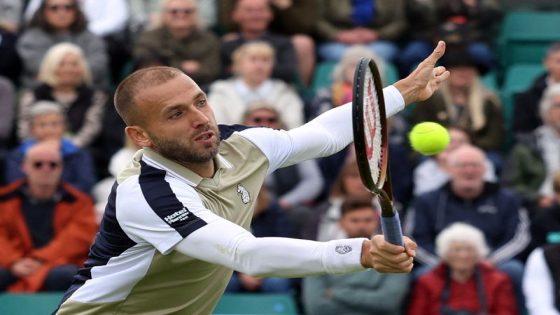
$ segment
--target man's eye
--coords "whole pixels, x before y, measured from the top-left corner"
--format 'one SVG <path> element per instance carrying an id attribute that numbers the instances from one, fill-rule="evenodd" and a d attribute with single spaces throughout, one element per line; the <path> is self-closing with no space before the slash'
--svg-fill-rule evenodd
<path id="1" fill-rule="evenodd" d="M 200 107 L 202 107 L 206 105 L 207 101 L 206 99 L 202 99 L 198 101 L 197 105 Z"/>
<path id="2" fill-rule="evenodd" d="M 182 111 L 177 111 L 173 113 L 170 117 L 172 119 L 174 119 L 180 117 L 182 115 Z"/>

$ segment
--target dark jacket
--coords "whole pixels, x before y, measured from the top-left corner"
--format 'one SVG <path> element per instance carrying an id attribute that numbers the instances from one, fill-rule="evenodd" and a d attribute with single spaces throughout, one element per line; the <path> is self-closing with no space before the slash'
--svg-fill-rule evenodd
<path id="1" fill-rule="evenodd" d="M 540 100 L 547 85 L 546 80 L 547 74 L 545 73 L 535 79 L 530 88 L 514 96 L 514 106 L 513 129 L 514 133 L 518 134 L 521 133 L 528 133 L 532 131 L 543 124 L 539 111 L 540 104 Z"/>
<path id="2" fill-rule="evenodd" d="M 440 188 L 417 197 L 413 202 L 412 207 L 408 210 L 405 230 L 405 234 L 410 235 L 418 243 L 417 259 L 421 264 L 435 265 L 439 260 L 435 253 L 435 237 L 447 226 L 456 222 L 464 222 L 478 228 L 484 233 L 487 243 L 491 250 L 490 259 L 497 262 L 502 262 L 514 258 L 523 251 L 530 241 L 529 226 L 529 221 L 526 211 L 522 206 L 520 201 L 513 192 L 502 188 L 494 184 L 486 183 L 480 196 L 473 200 L 465 200 L 454 194 L 449 183 Z"/>

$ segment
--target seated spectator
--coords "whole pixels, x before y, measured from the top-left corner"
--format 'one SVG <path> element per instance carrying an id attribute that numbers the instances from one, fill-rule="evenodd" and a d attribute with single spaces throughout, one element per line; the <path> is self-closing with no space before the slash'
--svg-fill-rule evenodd
<path id="1" fill-rule="evenodd" d="M 538 248 L 532 252 L 527 261 L 523 282 L 523 289 L 525 296 L 528 313 L 530 315 L 560 315 L 560 290 L 557 289 L 560 287 L 560 243 Z"/>
<path id="2" fill-rule="evenodd" d="M 385 81 L 385 61 L 365 46 L 361 45 L 353 45 L 346 50 L 335 66 L 332 73 L 332 85 L 319 89 L 310 104 L 307 115 L 309 121 L 322 113 L 332 108 L 348 103 L 352 100 L 352 94 L 354 75 L 355 69 L 361 58 L 368 58 L 372 59 L 376 62 L 382 81 Z"/>
<path id="3" fill-rule="evenodd" d="M 548 244 L 555 244 L 560 243 L 560 170 L 554 173 L 553 181 L 554 199 L 550 207 L 540 210 L 531 221 L 531 243 L 528 249 L 528 253 L 540 246 L 544 246 Z"/>
<path id="4" fill-rule="evenodd" d="M 367 0 L 356 1 L 350 0 L 321 0 L 321 13 L 317 26 L 317 33 L 322 43 L 318 45 L 318 55 L 323 60 L 339 61 L 348 47 L 358 44 L 365 45 L 383 59 L 389 62 L 393 62 L 398 52 L 398 47 L 395 42 L 403 35 L 406 28 L 405 5 L 403 0 L 384 1 L 380 0 L 375 1 Z"/>
<path id="5" fill-rule="evenodd" d="M 347 237 L 341 229 L 338 223 L 341 215 L 341 205 L 345 199 L 352 197 L 370 198 L 371 202 L 374 202 L 372 194 L 366 189 L 361 180 L 354 151 L 350 150 L 338 176 L 331 188 L 328 200 L 321 203 L 313 207 L 312 214 L 306 223 L 301 238 L 321 241 L 325 241 Z"/>
<path id="6" fill-rule="evenodd" d="M 18 130 L 18 136 L 22 141 L 29 136 L 29 112 L 32 104 L 40 100 L 54 101 L 60 104 L 66 116 L 67 129 L 71 141 L 78 147 L 87 147 L 100 132 L 102 125 L 102 118 L 107 100 L 106 94 L 102 91 L 91 86 L 91 76 L 88 63 L 79 47 L 69 43 L 61 43 L 50 48 L 41 63 L 38 80 L 40 85 L 32 89 L 23 91 L 19 105 Z"/>
<path id="7" fill-rule="evenodd" d="M 20 20 L 23 7 L 23 3 L 21 1 L 13 0 L 0 0 L 0 72 L 0 76 L 9 79 L 13 85 L 18 85 L 21 69 L 21 61 L 16 49 L 16 44 L 20 27 Z"/>
<path id="8" fill-rule="evenodd" d="M 414 169 L 414 195 L 417 196 L 422 194 L 439 188 L 449 181 L 448 166 L 447 161 L 449 154 L 464 144 L 471 144 L 470 138 L 467 132 L 458 127 L 450 126 L 448 130 L 450 137 L 450 142 L 446 149 L 432 158 L 431 157 L 424 160 Z M 488 182 L 496 182 L 497 180 L 493 164 L 486 158 L 485 165 L 486 171 L 483 179 Z"/>
<path id="9" fill-rule="evenodd" d="M 270 32 L 269 27 L 273 17 L 273 13 L 268 0 L 235 0 L 235 6 L 231 12 L 233 20 L 238 27 L 238 32 L 227 34 L 223 39 L 221 52 L 224 75 L 229 76 L 235 71 L 232 65 L 234 52 L 242 45 L 251 41 L 263 41 L 268 43 L 273 47 L 275 52 L 274 59 L 274 65 L 272 73 L 272 77 L 276 79 L 280 79 L 288 83 L 294 82 L 297 74 L 297 59 L 295 51 L 289 37 L 282 35 Z"/>
<path id="10" fill-rule="evenodd" d="M 125 133 L 125 145 L 112 156 L 110 160 L 108 169 L 110 176 L 101 180 L 95 184 L 92 190 L 92 194 L 95 202 L 95 206 L 98 222 L 101 221 L 112 187 L 118 175 L 132 160 L 133 155 L 141 148 L 133 142 Z"/>
<path id="11" fill-rule="evenodd" d="M 372 269 L 368 269 L 358 273 L 341 275 L 326 275 L 303 278 L 303 303 L 307 314 L 312 315 L 366 314 L 387 315 L 400 314 L 409 286 L 408 276 L 404 274 L 396 274 L 380 273 Z M 355 198 L 349 197 L 342 203 L 341 216 L 338 223 L 348 238 L 362 238 L 369 239 L 379 228 L 379 211 L 372 205 L 371 198 Z"/>
<path id="12" fill-rule="evenodd" d="M 491 250 L 488 261 L 507 274 L 512 278 L 516 291 L 517 300 L 522 307 L 521 279 L 523 271 L 523 265 L 517 258 L 524 250 L 530 242 L 529 225 L 529 219 L 527 213 L 520 200 L 513 192 L 484 181 L 485 168 L 485 156 L 483 151 L 473 146 L 465 144 L 452 152 L 448 158 L 448 166 L 450 182 L 438 189 L 419 196 L 414 200 L 411 207 L 408 211 L 405 227 L 405 234 L 411 236 L 418 244 L 416 260 L 425 266 L 415 272 L 420 273 L 437 264 L 440 260 L 435 254 L 435 240 L 437 235 L 450 224 L 457 222 L 465 222 L 481 229 Z"/>
<path id="13" fill-rule="evenodd" d="M 484 87 L 479 78 L 487 69 L 475 60 L 469 52 L 463 49 L 447 49 L 446 54 L 442 59 L 442 64 L 450 70 L 450 76 L 442 85 L 440 89 L 429 99 L 418 104 L 414 109 L 411 116 L 413 124 L 425 121 L 432 121 L 440 123 L 446 126 L 453 125 L 458 126 L 469 132 L 474 145 L 483 149 L 496 168 L 498 175 L 502 161 L 501 152 L 505 132 L 501 103 L 500 99 L 496 93 Z"/>
<path id="14" fill-rule="evenodd" d="M 16 181 L 0 189 L 0 247 L 2 251 L 0 258 L 0 291 L 22 292 L 53 291 L 66 290 L 70 285 L 74 275 L 87 257 L 88 251 L 97 230 L 92 202 L 88 196 L 80 192 L 68 184 L 61 181 L 63 162 L 57 147 L 48 142 L 43 142 L 30 148 L 26 153 L 23 164 L 25 179 Z"/>
<path id="15" fill-rule="evenodd" d="M 156 58 L 162 61 L 162 65 L 171 66 L 182 70 L 199 84 L 207 85 L 214 81 L 220 73 L 220 42 L 214 34 L 201 28 L 196 0 L 166 0 L 162 2 L 161 13 L 161 26 L 155 29 L 140 34 L 135 44 L 133 53 L 136 63 L 147 58 Z"/>
<path id="16" fill-rule="evenodd" d="M 70 42 L 78 46 L 82 49 L 85 58 L 91 67 L 92 83 L 99 87 L 108 87 L 109 76 L 108 67 L 108 58 L 103 40 L 98 36 L 87 30 L 87 21 L 79 5 L 77 0 L 44 0 L 33 16 L 29 24 L 29 28 L 23 32 L 17 44 L 17 50 L 22 59 L 24 70 L 22 79 L 24 87 L 31 88 L 38 84 L 37 79 L 42 61 L 48 50 L 57 43 Z"/>
<path id="17" fill-rule="evenodd" d="M 530 133 L 543 124 L 540 114 L 539 106 L 544 92 L 549 85 L 560 84 L 560 42 L 551 45 L 548 49 L 543 60 L 543 65 L 546 72 L 536 78 L 528 89 L 514 96 L 513 130 L 515 134 L 523 134 Z"/>
<path id="18" fill-rule="evenodd" d="M 444 40 L 448 45 L 459 46 L 464 46 L 477 62 L 489 69 L 494 68 L 497 63 L 492 48 L 499 30 L 501 13 L 500 0 L 433 0 L 429 1 L 413 0 L 407 3 L 410 31 L 413 35 L 399 56 L 399 68 L 401 75 L 408 74 L 411 68 L 429 55 L 437 41 Z"/>
<path id="19" fill-rule="evenodd" d="M 552 181 L 555 172 L 560 170 L 560 84 L 549 85 L 546 90 L 540 103 L 540 115 L 544 124 L 536 129 L 532 133 L 518 137 L 518 142 L 510 153 L 506 172 L 504 172 L 504 184 L 519 193 L 522 197 L 532 216 L 541 208 L 551 207 L 554 197 Z"/>
<path id="20" fill-rule="evenodd" d="M 274 198 L 264 186 L 259 192 L 251 224 L 251 232 L 256 237 L 293 237 L 293 229 L 286 215 Z M 283 293 L 289 293 L 292 289 L 292 284 L 291 279 L 287 278 L 265 277 L 265 278 L 253 276 L 235 271 L 225 291 L 230 293 L 239 292 Z"/>
<path id="21" fill-rule="evenodd" d="M 235 76 L 229 79 L 215 82 L 210 87 L 208 98 L 213 107 L 216 120 L 219 124 L 240 124 L 243 119 L 243 115 L 251 105 L 257 102 L 264 102 L 268 104 L 280 113 L 288 130 L 304 124 L 303 111 L 303 102 L 297 93 L 291 86 L 280 80 L 271 78 L 274 61 L 275 52 L 272 46 L 264 42 L 251 42 L 241 46 L 233 53 L 233 69 Z"/>
<path id="22" fill-rule="evenodd" d="M 482 232 L 473 226 L 463 223 L 454 223 L 441 231 L 436 238 L 436 250 L 442 261 L 436 268 L 418 279 L 412 292 L 407 315 L 464 315 L 475 314 L 514 315 L 518 314 L 513 288 L 510 279 L 491 265 L 484 262 L 489 250 Z"/>
<path id="23" fill-rule="evenodd" d="M 69 139 L 64 137 L 65 129 L 65 118 L 61 108 L 57 103 L 46 101 L 40 101 L 32 105 L 30 112 L 30 138 L 26 140 L 18 147 L 11 151 L 7 157 L 6 166 L 6 179 L 8 183 L 25 177 L 24 171 L 21 166 L 27 151 L 37 143 L 45 141 L 52 141 L 54 145 L 58 147 L 64 164 L 62 175 L 62 180 L 72 185 L 85 193 L 90 193 L 95 181 L 95 172 L 92 158 L 89 153 L 73 144 Z"/>

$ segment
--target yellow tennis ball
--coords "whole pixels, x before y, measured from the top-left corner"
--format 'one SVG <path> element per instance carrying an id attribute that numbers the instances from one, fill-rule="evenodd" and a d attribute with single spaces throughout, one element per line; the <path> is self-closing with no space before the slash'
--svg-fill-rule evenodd
<path id="1" fill-rule="evenodd" d="M 446 128 L 439 124 L 434 122 L 425 122 L 417 124 L 413 127 L 409 134 L 409 140 L 411 145 L 414 150 L 424 155 L 434 155 L 444 150 L 450 142 L 450 137 Z"/>

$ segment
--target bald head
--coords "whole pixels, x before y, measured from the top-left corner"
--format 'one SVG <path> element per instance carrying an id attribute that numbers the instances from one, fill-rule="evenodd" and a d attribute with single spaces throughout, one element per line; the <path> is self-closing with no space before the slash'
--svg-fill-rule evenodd
<path id="1" fill-rule="evenodd" d="M 139 93 L 147 88 L 163 84 L 181 75 L 185 74 L 176 68 L 160 66 L 161 67 L 152 67 L 139 70 L 131 74 L 120 83 L 115 93 L 114 100 L 115 108 L 121 117 L 128 126 L 140 124 L 142 123 L 144 118 L 141 111 L 137 107 L 136 98 Z"/>
<path id="2" fill-rule="evenodd" d="M 459 165 L 463 163 L 475 164 L 479 164 L 484 165 L 486 157 L 484 152 L 479 148 L 469 144 L 463 144 L 457 148 L 449 155 L 448 160 L 449 166 L 452 167 Z"/>

